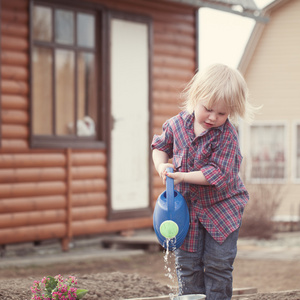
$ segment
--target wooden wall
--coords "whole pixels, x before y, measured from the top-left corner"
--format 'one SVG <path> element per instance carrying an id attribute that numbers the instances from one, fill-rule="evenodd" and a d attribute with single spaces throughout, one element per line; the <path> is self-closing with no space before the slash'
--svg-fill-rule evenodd
<path id="1" fill-rule="evenodd" d="M 61 150 L 31 149 L 29 142 L 29 123 L 30 119 L 29 100 L 29 20 L 27 0 L 1 0 L 1 135 L 0 158 L 0 245 L 12 243 L 58 238 L 62 240 L 64 249 L 68 248 L 68 241 L 74 236 L 89 234 L 98 234 L 152 226 L 152 218 L 139 218 L 134 221 L 128 220 L 108 221 L 107 156 L 106 150 L 81 150 L 67 149 Z M 152 92 L 153 96 L 152 111 L 153 133 L 160 133 L 163 122 L 168 118 L 178 112 L 179 94 L 194 73 L 196 56 L 195 51 L 195 11 L 189 8 L 159 1 L 142 1 L 136 0 L 108 1 L 94 1 L 101 4 L 107 3 L 108 8 L 139 14 L 150 15 L 153 19 L 153 41 Z M 154 175 L 153 205 L 163 187 L 158 177 Z"/>

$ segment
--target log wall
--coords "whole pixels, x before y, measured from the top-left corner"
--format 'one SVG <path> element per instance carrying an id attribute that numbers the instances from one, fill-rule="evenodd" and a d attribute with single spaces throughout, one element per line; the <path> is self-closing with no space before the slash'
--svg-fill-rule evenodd
<path id="1" fill-rule="evenodd" d="M 107 157 L 106 149 L 100 150 L 81 150 L 67 149 L 63 150 L 31 149 L 29 142 L 29 123 L 30 119 L 29 100 L 29 19 L 28 0 L 1 0 L 1 136 L 0 159 L 0 245 L 4 244 L 57 238 L 62 240 L 64 249 L 68 248 L 68 242 L 74 235 L 97 234 L 152 226 L 152 218 L 140 218 L 133 220 L 122 220 L 112 221 L 108 220 Z M 119 0 L 115 1 L 97 0 L 96 2 L 115 10 L 151 16 L 153 20 L 152 111 L 153 134 L 161 132 L 161 126 L 166 119 L 179 112 L 179 94 L 195 72 L 195 13 L 193 9 L 161 1 Z M 157 175 L 153 172 L 153 206 L 163 187 Z"/>

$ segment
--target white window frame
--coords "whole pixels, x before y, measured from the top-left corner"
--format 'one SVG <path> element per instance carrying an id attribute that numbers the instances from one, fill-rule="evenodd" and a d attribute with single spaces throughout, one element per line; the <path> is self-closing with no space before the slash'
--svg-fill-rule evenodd
<path id="1" fill-rule="evenodd" d="M 300 121 L 295 121 L 293 124 L 293 131 L 292 148 L 291 154 L 292 156 L 291 160 L 292 164 L 291 167 L 292 175 L 292 179 L 293 183 L 300 184 L 300 175 L 298 178 L 297 175 L 297 129 L 298 125 L 300 128 Z"/>
<path id="2" fill-rule="evenodd" d="M 246 175 L 247 181 L 254 184 L 270 184 L 276 183 L 283 184 L 287 182 L 288 180 L 288 170 L 289 156 L 288 158 L 289 153 L 288 148 L 289 148 L 288 139 L 288 122 L 286 121 L 258 121 L 253 123 L 253 124 L 248 126 L 248 135 L 247 133 L 248 139 L 247 156 Z M 252 178 L 251 175 L 252 168 L 251 151 L 251 128 L 255 126 L 283 126 L 284 142 L 283 148 L 284 152 L 284 177 L 282 178 Z"/>

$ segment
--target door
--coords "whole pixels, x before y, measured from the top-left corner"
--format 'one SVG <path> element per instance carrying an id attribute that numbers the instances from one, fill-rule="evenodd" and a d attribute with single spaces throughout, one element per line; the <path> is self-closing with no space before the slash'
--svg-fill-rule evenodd
<path id="1" fill-rule="evenodd" d="M 111 72 L 110 76 L 111 88 L 111 151 L 110 155 L 111 175 L 110 196 L 111 194 L 111 214 L 127 211 L 135 211 L 148 208 L 148 212 L 150 207 L 149 194 L 149 153 L 150 149 L 149 142 L 149 35 L 149 23 L 135 20 L 112 17 L 110 21 L 111 35 Z"/>

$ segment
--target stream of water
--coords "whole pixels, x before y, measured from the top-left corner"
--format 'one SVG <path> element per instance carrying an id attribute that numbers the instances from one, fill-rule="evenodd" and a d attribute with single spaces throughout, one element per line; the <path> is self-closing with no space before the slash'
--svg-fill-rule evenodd
<path id="1" fill-rule="evenodd" d="M 170 283 L 169 287 L 170 287 L 172 291 L 169 295 L 171 300 L 172 299 L 176 296 L 174 295 L 178 295 L 178 290 L 179 292 L 178 285 L 176 272 L 175 261 L 175 252 L 169 250 L 170 246 L 169 248 L 170 239 L 167 239 L 166 242 L 166 247 L 164 253 L 164 264 L 165 276 L 170 279 Z"/>

